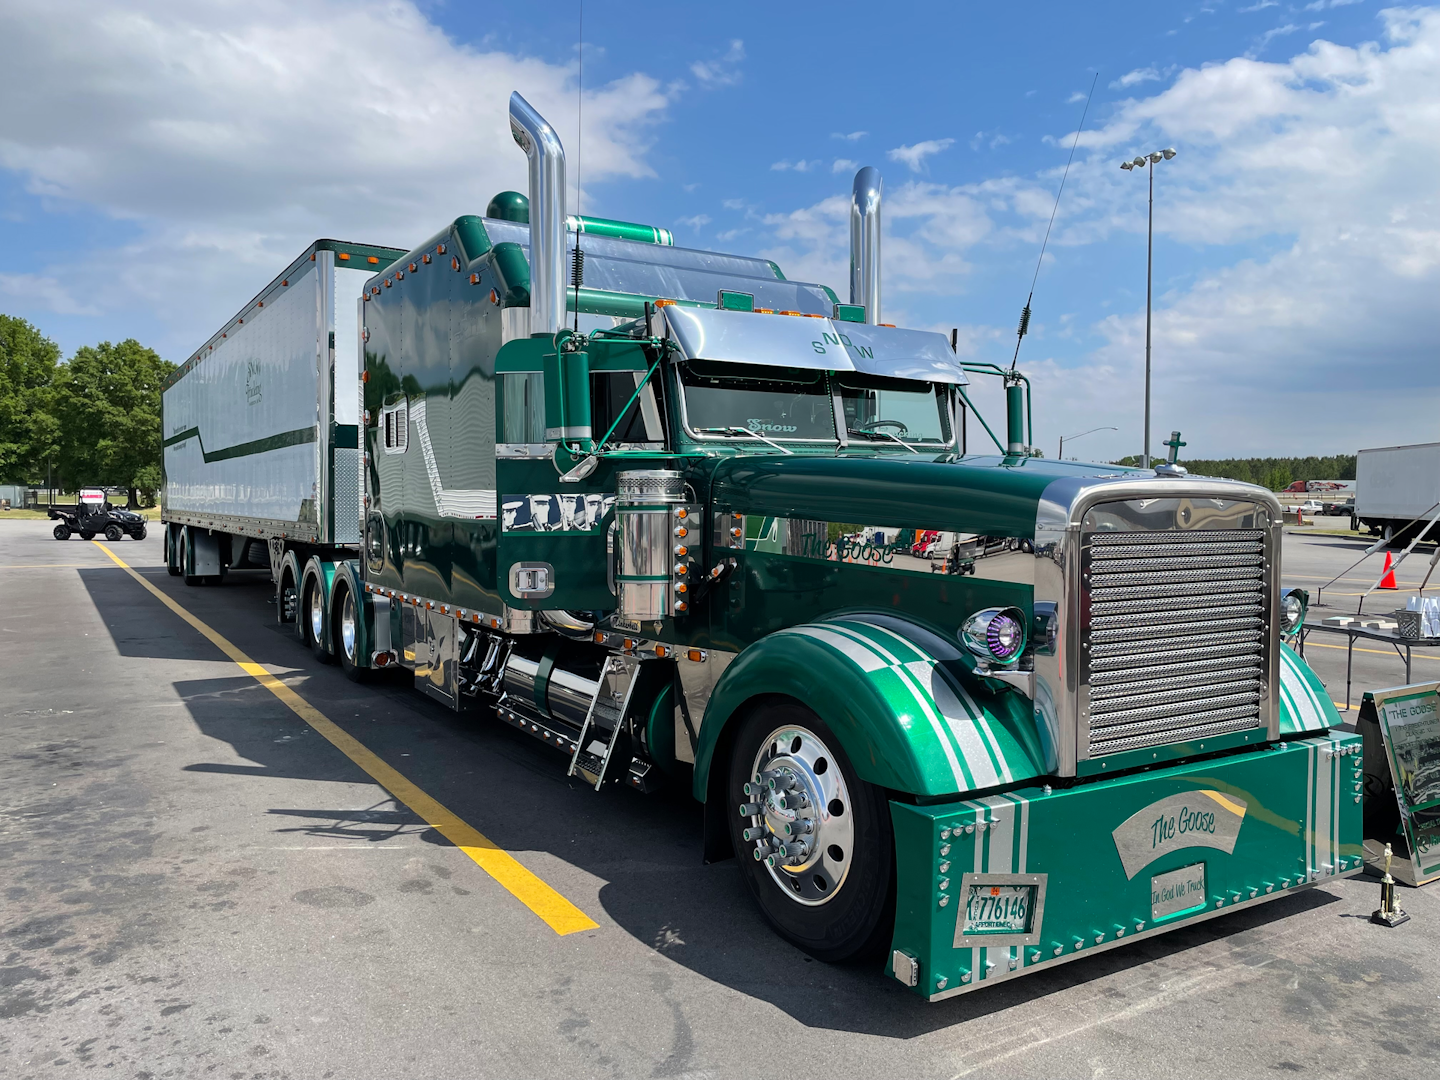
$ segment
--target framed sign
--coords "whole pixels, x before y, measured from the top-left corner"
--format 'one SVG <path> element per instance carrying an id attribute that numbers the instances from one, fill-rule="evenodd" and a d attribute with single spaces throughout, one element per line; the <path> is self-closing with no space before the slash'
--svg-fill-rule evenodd
<path id="1" fill-rule="evenodd" d="M 1405 860 L 1394 871 L 1406 884 L 1420 885 L 1440 877 L 1440 681 L 1367 692 L 1361 714 L 1361 732 L 1365 739 L 1364 765 L 1366 794 L 1378 803 L 1373 810 L 1367 805 L 1365 837 L 1367 862 L 1399 833 L 1405 840 Z M 1389 812 L 1387 791 L 1392 791 L 1398 818 Z"/>

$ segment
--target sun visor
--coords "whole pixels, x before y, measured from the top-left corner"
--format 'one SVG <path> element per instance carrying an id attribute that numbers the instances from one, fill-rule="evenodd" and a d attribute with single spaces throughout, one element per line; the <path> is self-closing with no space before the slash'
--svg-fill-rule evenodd
<path id="1" fill-rule="evenodd" d="M 798 316 L 787 316 L 668 305 L 663 308 L 666 323 L 686 358 L 808 370 L 853 371 L 858 370 L 829 319 Z"/>
<path id="2" fill-rule="evenodd" d="M 867 374 L 924 381 L 965 385 L 969 382 L 946 336 L 935 332 L 852 323 L 834 323 L 832 330 L 846 350 L 855 370 Z"/>

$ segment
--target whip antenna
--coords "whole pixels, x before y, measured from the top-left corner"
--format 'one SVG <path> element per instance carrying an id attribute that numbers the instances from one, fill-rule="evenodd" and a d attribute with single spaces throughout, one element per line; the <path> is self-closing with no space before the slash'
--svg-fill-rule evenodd
<path id="1" fill-rule="evenodd" d="M 1092 86 L 1086 100 L 1079 126 L 1077 130 L 1057 194 L 1051 217 L 1044 237 L 1029 295 L 1021 313 L 1020 321 L 1017 330 L 1017 342 L 1012 360 L 1012 372 L 1016 366 L 1021 341 L 1027 332 L 1032 311 L 1031 302 L 1048 241 L 1054 222 L 1069 169 L 1072 163 L 1098 78 L 1098 70 L 1092 80 Z"/>

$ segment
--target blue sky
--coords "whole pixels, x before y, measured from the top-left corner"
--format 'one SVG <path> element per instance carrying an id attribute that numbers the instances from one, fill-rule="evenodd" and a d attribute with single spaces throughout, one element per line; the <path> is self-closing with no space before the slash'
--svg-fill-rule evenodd
<path id="1" fill-rule="evenodd" d="M 1118 161 L 1167 144 L 1180 152 L 1156 174 L 1155 440 L 1180 427 L 1194 456 L 1321 452 L 1440 438 L 1434 299 L 1440 279 L 1440 230 L 1433 186 L 1440 164 L 1440 8 L 1382 8 L 1372 2 L 981 5 L 977 4 L 831 5 L 585 3 L 584 139 L 576 139 L 578 5 L 326 2 L 146 3 L 58 0 L 0 12 L 0 66 L 11 73 L 0 129 L 0 311 L 30 318 L 69 351 L 90 341 L 136 336 L 179 361 L 317 234 L 410 246 L 504 187 L 524 188 L 524 161 L 504 130 L 505 98 L 519 88 L 561 129 L 586 212 L 670 226 L 681 244 L 771 256 L 791 275 L 845 288 L 845 209 L 854 168 L 871 163 L 885 174 L 885 321 L 960 331 L 969 356 L 1007 361 L 1058 180 L 1092 78 L 1097 89 L 1041 274 L 1021 363 L 1035 377 L 1037 442 L 1052 455 L 1059 435 L 1111 424 L 1074 448 L 1104 458 L 1139 450 L 1143 353 L 1145 177 L 1119 171 Z"/>

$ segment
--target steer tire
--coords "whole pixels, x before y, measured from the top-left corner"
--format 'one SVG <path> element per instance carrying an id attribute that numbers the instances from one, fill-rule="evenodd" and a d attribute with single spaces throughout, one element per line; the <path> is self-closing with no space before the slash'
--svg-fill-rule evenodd
<path id="1" fill-rule="evenodd" d="M 143 524 L 131 533 L 132 538 L 137 541 L 143 541 L 147 535 L 147 527 Z"/>
<path id="2" fill-rule="evenodd" d="M 849 764 L 835 734 L 816 713 L 794 701 L 780 699 L 763 704 L 741 720 L 732 749 L 723 810 L 730 823 L 731 836 L 746 885 L 772 927 L 788 941 L 818 959 L 831 962 L 874 958 L 889 944 L 895 916 L 895 864 L 892 828 L 886 791 L 860 779 Z M 834 850 L 842 857 L 828 863 L 829 868 L 844 867 L 843 877 L 823 900 L 804 902 L 799 898 L 801 879 L 819 880 L 825 875 L 774 870 L 755 858 L 756 842 L 745 840 L 743 830 L 754 825 L 754 818 L 739 816 L 740 804 L 753 801 L 742 786 L 753 778 L 756 759 L 773 753 L 775 735 L 788 729 L 801 729 L 822 749 L 830 782 L 842 785 L 827 805 L 829 823 L 816 830 L 819 850 Z M 848 851 L 828 842 L 827 831 L 848 815 Z M 846 806 L 838 797 L 839 793 L 849 798 Z"/>
<path id="3" fill-rule="evenodd" d="M 124 538 L 124 531 L 117 525 L 111 524 L 106 527 L 104 531 L 104 535 L 107 541 L 115 544 Z"/>
<path id="4" fill-rule="evenodd" d="M 68 525 L 62 523 L 55 526 L 51 533 L 56 541 L 64 541 L 69 539 L 71 535 L 71 530 Z"/>

